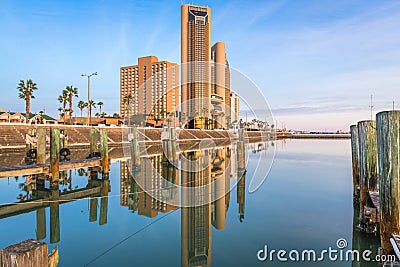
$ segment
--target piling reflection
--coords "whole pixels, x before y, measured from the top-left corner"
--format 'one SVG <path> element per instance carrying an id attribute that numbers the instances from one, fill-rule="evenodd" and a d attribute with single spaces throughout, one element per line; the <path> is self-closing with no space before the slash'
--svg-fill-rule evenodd
<path id="1" fill-rule="evenodd" d="M 101 197 L 100 206 L 100 212 L 99 225 L 107 224 L 108 202 L 108 195 L 111 190 L 110 186 L 110 182 L 107 175 L 103 175 L 99 178 L 100 167 L 90 167 L 87 171 L 82 169 L 78 171 L 78 175 L 87 175 L 88 178 L 86 186 L 82 188 L 72 187 L 72 170 L 62 171 L 59 174 L 60 179 L 58 184 L 52 183 L 48 183 L 47 188 L 45 180 L 49 180 L 48 174 L 38 174 L 25 176 L 25 183 L 19 183 L 19 187 L 22 192 L 17 196 L 18 202 L 0 205 L 0 219 L 1 219 L 35 211 L 36 217 L 36 240 L 44 240 L 47 236 L 47 228 L 50 233 L 49 237 L 50 243 L 57 243 L 61 241 L 60 205 L 73 201 L 88 198 L 89 206 L 89 222 L 97 221 L 98 198 Z M 49 228 L 46 224 L 46 209 L 49 208 Z"/>
<path id="2" fill-rule="evenodd" d="M 358 260 L 354 260 L 352 263 L 352 267 L 378 267 L 380 263 L 376 262 L 367 262 L 363 259 L 362 255 L 363 251 L 370 250 L 375 257 L 379 251 L 380 245 L 380 241 L 379 234 L 366 234 L 360 230 L 358 226 L 359 222 L 360 211 L 360 207 L 358 203 L 354 204 L 353 224 L 352 247 L 352 251 L 358 251 L 360 255 Z"/>

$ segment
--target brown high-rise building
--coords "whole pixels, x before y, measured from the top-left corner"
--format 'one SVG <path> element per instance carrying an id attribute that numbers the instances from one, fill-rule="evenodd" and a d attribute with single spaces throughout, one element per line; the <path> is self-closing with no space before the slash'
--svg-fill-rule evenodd
<path id="1" fill-rule="evenodd" d="M 179 103 L 179 94 L 178 90 L 179 76 L 177 64 L 166 61 L 158 61 L 158 57 L 153 56 L 138 58 L 138 64 L 133 66 L 120 67 L 120 116 L 127 116 L 128 105 L 130 105 L 130 115 L 143 115 L 148 120 L 159 122 L 166 118 L 167 113 L 175 111 Z"/>
<path id="2" fill-rule="evenodd" d="M 221 128 L 226 126 L 226 116 L 230 116 L 230 111 L 226 110 L 226 106 L 230 107 L 230 79 L 229 66 L 226 58 L 225 45 L 223 42 L 218 42 L 211 49 L 211 8 L 185 4 L 181 6 L 181 77 L 182 79 L 181 90 L 182 114 L 189 119 L 185 122 L 189 128 Z M 204 119 L 211 116 L 213 120 Z"/>
<path id="3" fill-rule="evenodd" d="M 231 111 L 230 110 L 231 103 L 230 98 L 230 74 L 229 65 L 227 60 L 225 47 L 225 43 L 221 42 L 218 42 L 212 46 L 211 51 L 211 57 L 213 62 L 211 100 L 215 123 L 213 128 L 230 128 L 226 123 L 231 121 L 230 116 Z"/>
<path id="4" fill-rule="evenodd" d="M 181 61 L 182 65 L 181 74 L 182 83 L 181 88 L 182 114 L 190 119 L 189 128 L 206 128 L 206 122 L 197 118 L 203 115 L 209 115 L 204 113 L 208 113 L 211 107 L 210 99 L 211 97 L 211 18 L 211 9 L 207 7 L 196 6 L 185 4 L 181 6 Z"/>

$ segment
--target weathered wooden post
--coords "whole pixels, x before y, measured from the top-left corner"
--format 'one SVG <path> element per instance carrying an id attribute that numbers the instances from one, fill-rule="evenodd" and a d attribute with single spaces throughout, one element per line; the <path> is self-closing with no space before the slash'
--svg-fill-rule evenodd
<path id="1" fill-rule="evenodd" d="M 161 139 L 162 137 L 163 158 L 163 159 L 164 164 L 169 164 L 169 163 L 172 159 L 172 149 L 170 140 L 171 138 L 171 133 L 170 128 L 163 128 L 162 134 Z"/>
<path id="2" fill-rule="evenodd" d="M 101 155 L 102 169 L 102 173 L 108 175 L 109 171 L 109 164 L 108 145 L 108 133 L 106 129 L 101 129 L 100 132 L 100 139 Z"/>
<path id="3" fill-rule="evenodd" d="M 66 129 L 62 129 L 60 132 L 60 148 L 65 148 L 67 147 L 68 139 L 67 131 Z"/>
<path id="4" fill-rule="evenodd" d="M 400 235 L 400 111 L 385 111 L 377 114 L 377 134 L 379 177 L 380 203 L 380 209 L 381 221 L 380 225 L 381 243 L 383 251 L 383 255 L 395 254 L 390 243 L 390 239 L 391 235 Z"/>
<path id="5" fill-rule="evenodd" d="M 176 155 L 177 149 L 176 131 L 177 130 L 174 127 L 170 128 L 170 138 L 171 156 L 171 161 L 175 164 L 177 160 L 177 153 Z"/>
<path id="6" fill-rule="evenodd" d="M 135 127 L 129 129 L 130 133 L 129 139 L 130 138 L 131 151 L 132 165 L 132 169 L 134 170 L 139 168 L 141 163 L 140 162 L 140 151 L 138 139 L 138 135 L 137 128 Z"/>
<path id="7" fill-rule="evenodd" d="M 90 149 L 90 153 L 97 152 L 98 150 L 98 138 L 99 140 L 98 132 L 97 130 L 92 128 L 93 129 L 90 129 L 89 133 Z"/>
<path id="8" fill-rule="evenodd" d="M 246 167 L 245 160 L 246 157 L 245 152 L 245 142 L 244 144 L 245 138 L 244 129 L 239 129 L 239 140 L 237 143 L 237 151 L 238 169 L 242 174 Z"/>
<path id="9" fill-rule="evenodd" d="M 50 130 L 50 170 L 52 177 L 51 179 L 51 183 L 58 183 L 59 181 L 59 161 L 60 141 L 60 129 L 52 128 Z"/>
<path id="10" fill-rule="evenodd" d="M 48 245 L 45 243 L 33 239 L 29 239 L 24 241 L 7 247 L 1 250 L 0 261 L 0 267 L 15 267 L 19 266 L 24 267 L 54 267 L 58 265 L 58 250 L 57 246 L 48 256 Z"/>
<path id="11" fill-rule="evenodd" d="M 39 127 L 37 130 L 37 158 L 36 163 L 39 164 L 44 164 L 46 160 L 46 129 L 42 127 Z"/>
<path id="12" fill-rule="evenodd" d="M 50 243 L 56 243 L 60 241 L 60 228 L 59 207 L 59 195 L 60 193 L 58 187 L 55 187 L 50 189 L 50 201 L 51 199 L 50 206 Z"/>
<path id="13" fill-rule="evenodd" d="M 36 210 L 36 239 L 40 240 L 46 238 L 46 215 L 45 208 L 40 208 Z"/>
<path id="14" fill-rule="evenodd" d="M 366 207 L 369 195 L 369 191 L 374 191 L 375 193 L 378 189 L 377 157 L 376 125 L 375 121 L 368 120 L 366 121 L 360 121 L 357 126 L 358 130 L 359 148 L 359 157 L 360 179 L 360 227 L 365 228 L 367 223 L 365 219 L 365 205 Z"/>
<path id="15" fill-rule="evenodd" d="M 357 125 L 352 125 L 350 126 L 351 138 L 352 158 L 353 181 L 353 196 L 356 201 L 359 201 L 359 195 L 360 179 L 359 158 L 359 149 L 358 130 Z"/>
<path id="16" fill-rule="evenodd" d="M 108 205 L 108 195 L 110 184 L 110 180 L 106 179 L 105 178 L 102 182 L 101 191 L 101 197 L 100 210 L 100 214 L 99 225 L 102 225 L 107 224 Z"/>
<path id="17" fill-rule="evenodd" d="M 35 130 L 33 128 L 29 128 L 27 131 L 26 138 L 26 150 L 29 150 L 34 148 L 33 139 L 35 135 Z"/>

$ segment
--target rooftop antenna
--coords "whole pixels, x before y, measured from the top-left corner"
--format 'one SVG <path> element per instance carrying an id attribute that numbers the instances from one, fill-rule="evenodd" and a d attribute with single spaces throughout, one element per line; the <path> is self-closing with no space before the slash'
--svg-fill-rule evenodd
<path id="1" fill-rule="evenodd" d="M 371 98 L 370 111 L 371 120 L 372 120 L 373 108 L 374 107 L 373 104 L 373 95 L 371 94 L 370 98 L 371 96 L 370 100 Z"/>

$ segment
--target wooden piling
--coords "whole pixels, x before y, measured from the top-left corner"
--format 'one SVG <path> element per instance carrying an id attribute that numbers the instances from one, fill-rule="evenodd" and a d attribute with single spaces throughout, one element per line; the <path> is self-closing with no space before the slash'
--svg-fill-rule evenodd
<path id="1" fill-rule="evenodd" d="M 177 147 L 176 134 L 176 130 L 173 126 L 171 129 L 170 127 L 170 138 L 171 156 L 171 161 L 175 164 L 177 160 Z"/>
<path id="2" fill-rule="evenodd" d="M 31 267 L 47 267 L 49 263 L 48 254 L 48 248 L 47 244 L 33 239 L 30 239 L 7 247 L 1 250 L 1 267 L 12 267 L 16 266 Z"/>
<path id="3" fill-rule="evenodd" d="M 140 162 L 140 152 L 138 139 L 138 135 L 137 128 L 130 128 L 130 136 L 131 140 L 130 141 L 131 149 L 132 167 L 133 170 L 139 168 L 141 163 Z"/>
<path id="4" fill-rule="evenodd" d="M 60 148 L 65 148 L 67 147 L 68 139 L 67 131 L 68 130 L 64 129 L 60 131 Z"/>
<path id="5" fill-rule="evenodd" d="M 239 140 L 240 141 L 244 141 L 245 138 L 244 133 L 245 129 L 242 128 L 238 130 Z"/>
<path id="6" fill-rule="evenodd" d="M 361 224 L 365 223 L 365 210 L 364 208 L 367 204 L 369 195 L 369 191 L 374 191 L 375 193 L 378 189 L 377 157 L 376 125 L 375 121 L 367 120 L 369 121 L 364 121 L 358 122 L 357 129 L 358 127 L 359 151 L 359 157 L 360 179 L 360 222 Z"/>
<path id="7" fill-rule="evenodd" d="M 101 129 L 100 132 L 100 141 L 101 153 L 102 171 L 103 174 L 108 174 L 109 172 L 109 164 L 108 145 L 108 133 L 106 129 Z"/>
<path id="8" fill-rule="evenodd" d="M 163 131 L 165 132 L 165 136 L 168 136 L 162 141 L 163 143 L 163 151 L 165 155 L 166 159 L 168 162 L 172 161 L 172 145 L 170 141 L 171 139 L 171 133 L 170 128 L 164 128 Z"/>
<path id="9" fill-rule="evenodd" d="M 245 170 L 246 166 L 245 161 L 245 146 L 244 141 L 238 141 L 237 144 L 237 156 L 238 170 L 241 171 Z"/>
<path id="10" fill-rule="evenodd" d="M 400 235 L 400 111 L 385 111 L 377 114 L 377 139 L 378 153 L 380 206 L 381 224 L 380 222 L 381 243 L 384 255 L 394 254 L 394 252 L 390 242 L 391 235 Z"/>
<path id="11" fill-rule="evenodd" d="M 50 130 L 50 171 L 52 175 L 51 182 L 52 183 L 58 183 L 59 179 L 59 161 L 60 141 L 60 129 L 52 128 Z"/>
<path id="12" fill-rule="evenodd" d="M 90 149 L 90 153 L 99 151 L 98 150 L 98 138 L 99 140 L 98 132 L 97 130 L 92 128 L 93 129 L 90 129 L 89 133 Z"/>
<path id="13" fill-rule="evenodd" d="M 34 145 L 28 140 L 31 139 L 35 136 L 35 130 L 33 128 L 29 128 L 27 131 L 27 136 L 24 138 L 28 139 L 26 141 L 26 150 L 29 150 L 34 148 Z"/>
<path id="14" fill-rule="evenodd" d="M 37 158 L 36 163 L 39 164 L 44 164 L 46 161 L 46 129 L 41 127 L 40 126 L 37 130 Z"/>
<path id="15" fill-rule="evenodd" d="M 36 239 L 39 240 L 46 238 L 46 215 L 45 208 L 40 208 L 36 210 Z"/>
<path id="16" fill-rule="evenodd" d="M 358 200 L 359 198 L 359 193 L 360 179 L 359 158 L 359 149 L 358 130 L 357 125 L 352 125 L 351 127 L 350 125 L 351 139 L 352 159 L 353 180 L 353 197 Z"/>

